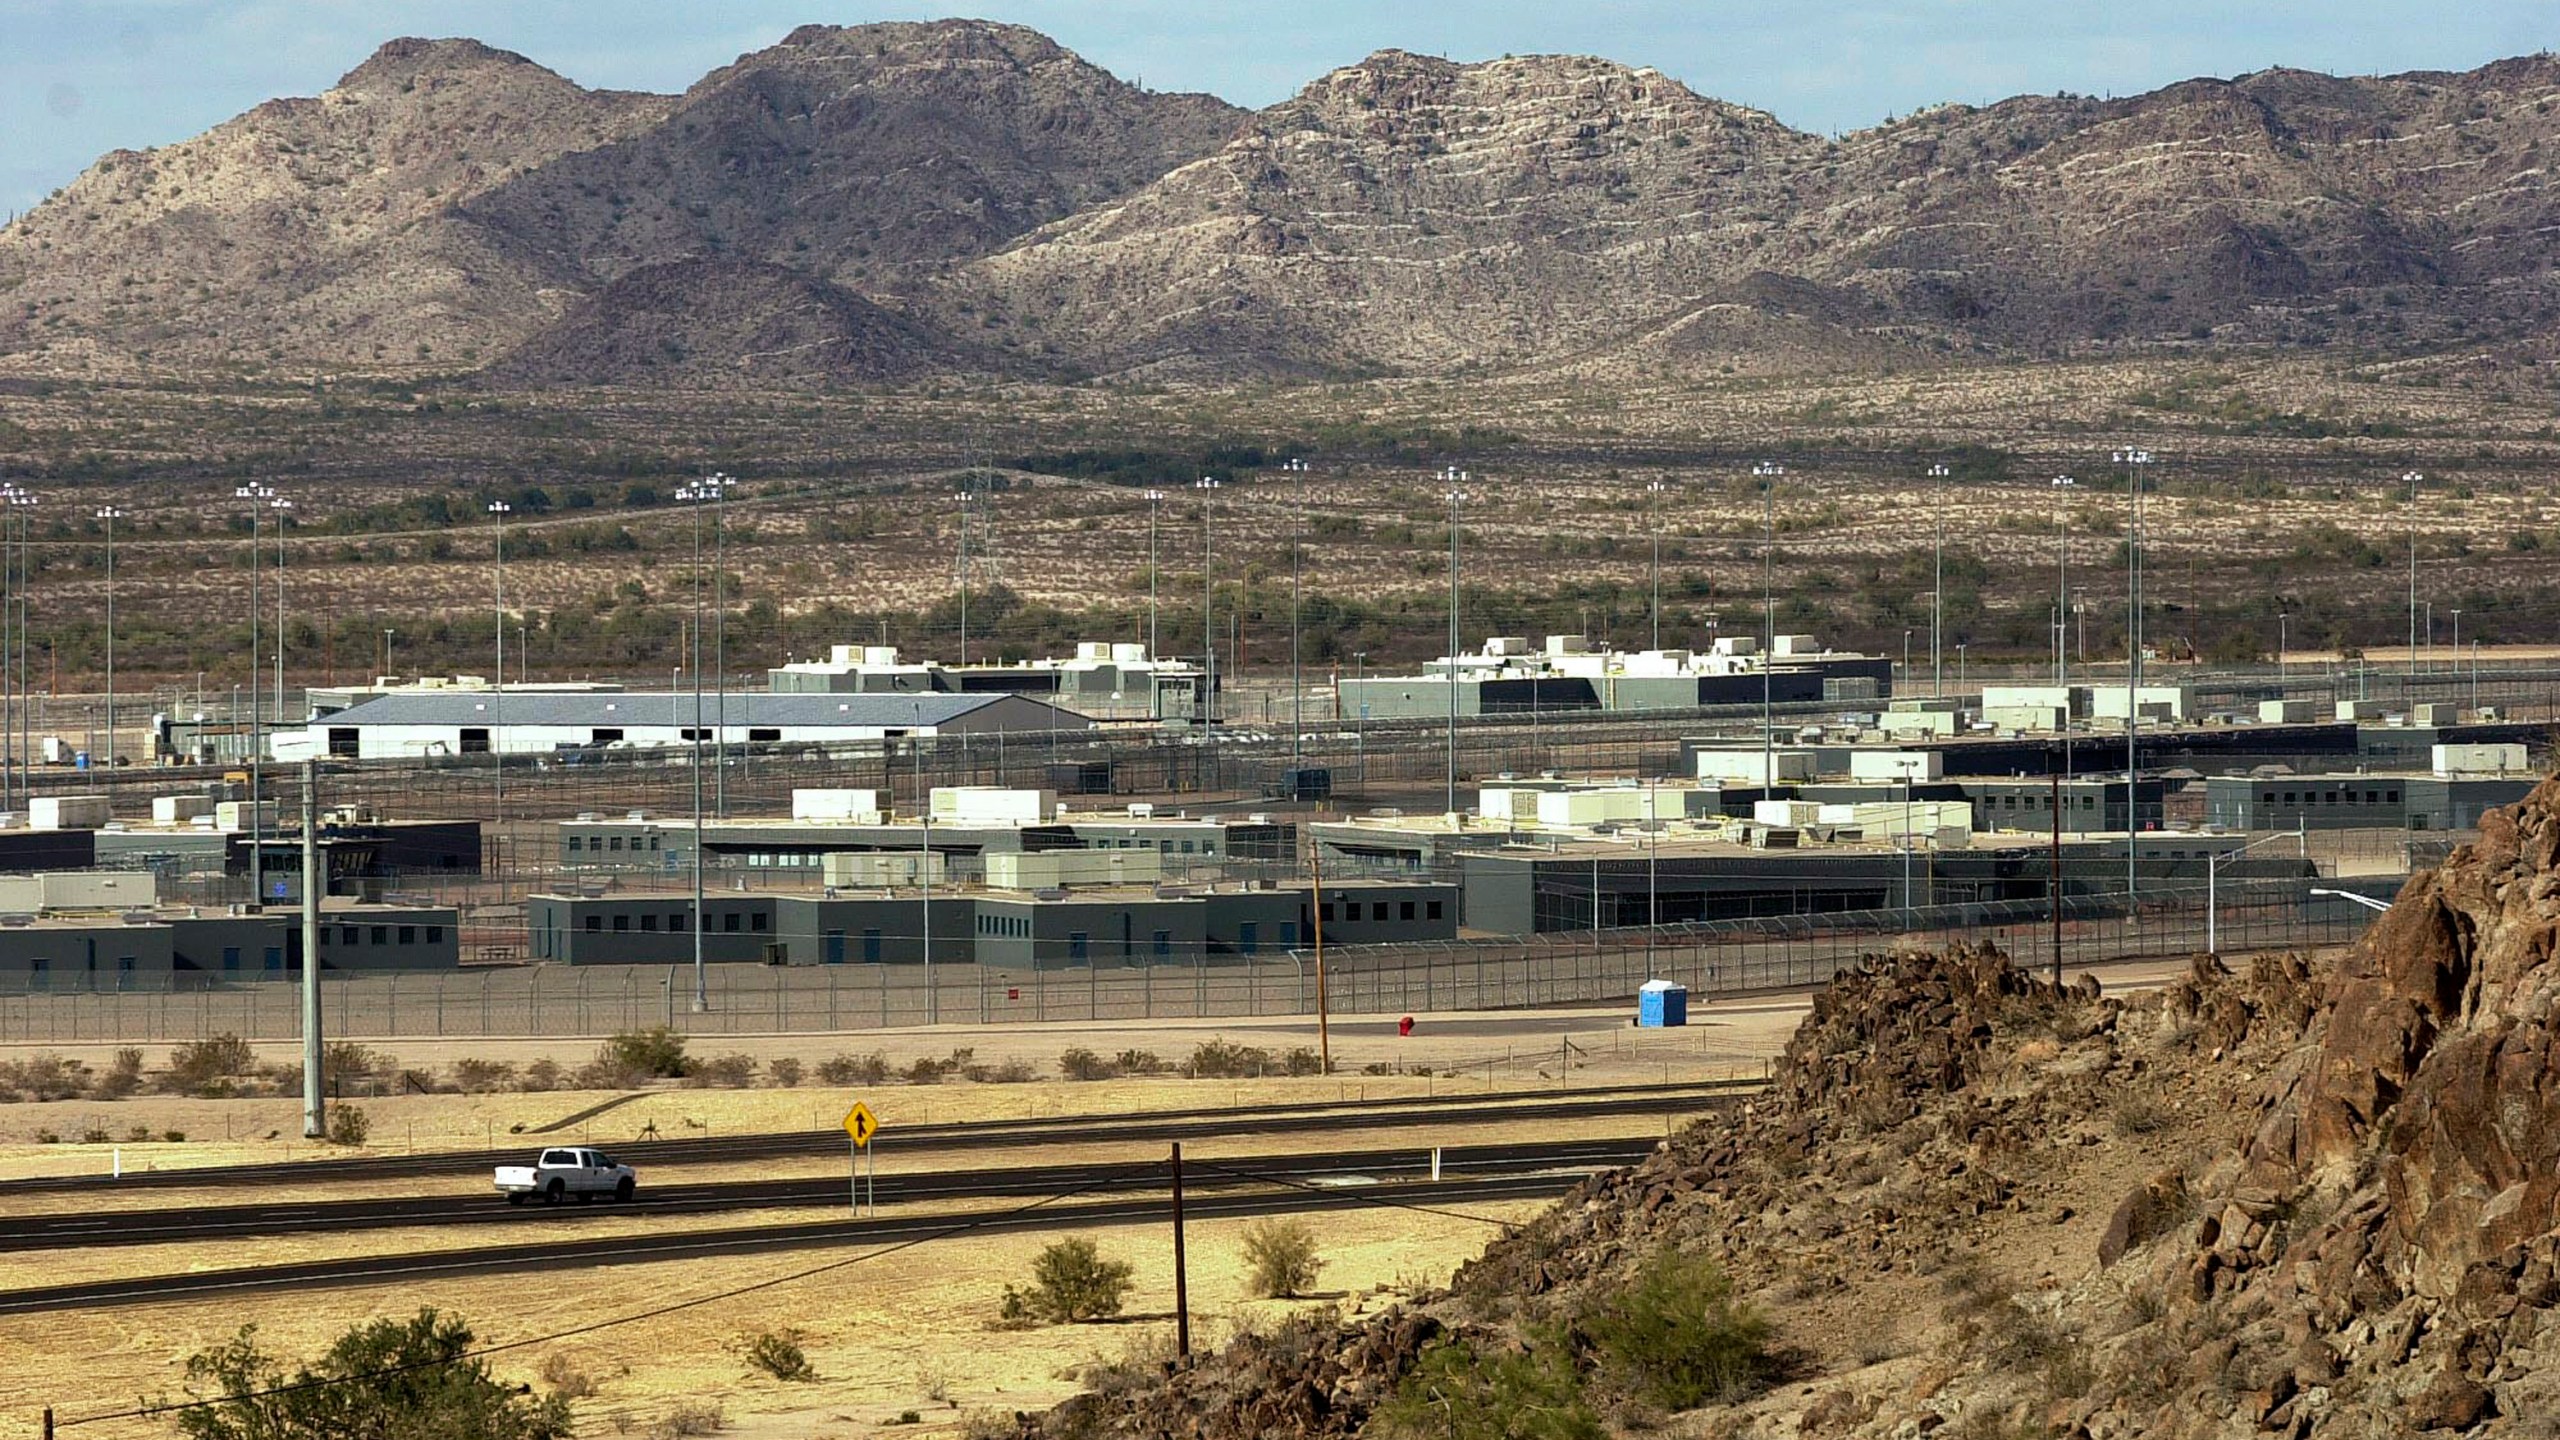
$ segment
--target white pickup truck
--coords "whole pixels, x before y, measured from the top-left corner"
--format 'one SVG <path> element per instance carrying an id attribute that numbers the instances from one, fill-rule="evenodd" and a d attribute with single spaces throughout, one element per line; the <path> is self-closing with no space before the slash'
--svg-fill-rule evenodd
<path id="1" fill-rule="evenodd" d="M 585 1203 L 604 1195 L 618 1201 L 630 1201 L 636 1186 L 636 1171 L 602 1152 L 584 1148 L 556 1148 L 543 1150 L 532 1166 L 496 1166 L 493 1185 L 512 1204 L 522 1204 L 530 1197 L 538 1197 L 548 1204 L 557 1204 L 572 1196 Z"/>

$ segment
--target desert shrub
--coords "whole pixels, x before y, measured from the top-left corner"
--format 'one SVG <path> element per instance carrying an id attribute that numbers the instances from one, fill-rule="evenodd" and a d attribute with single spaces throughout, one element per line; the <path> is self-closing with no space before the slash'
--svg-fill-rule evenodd
<path id="1" fill-rule="evenodd" d="M 648 1426 L 643 1433 L 647 1440 L 684 1440 L 689 1437 L 711 1434 L 725 1428 L 725 1414 L 717 1403 L 686 1401 L 680 1403 Z"/>
<path id="2" fill-rule="evenodd" d="M 146 1125 L 135 1125 L 130 1128 L 125 1137 L 125 1143 L 137 1144 L 150 1142 L 153 1138 L 153 1131 Z"/>
<path id="3" fill-rule="evenodd" d="M 1150 1051 L 1135 1049 L 1125 1049 L 1112 1061 L 1120 1073 L 1129 1075 L 1148 1076 L 1163 1074 L 1170 1068 L 1161 1057 Z"/>
<path id="4" fill-rule="evenodd" d="M 611 1037 L 598 1052 L 598 1061 L 651 1078 L 677 1078 L 688 1072 L 685 1038 L 666 1026 L 660 1025 L 637 1031 L 620 1032 Z"/>
<path id="5" fill-rule="evenodd" d="M 595 1380 L 577 1367 L 564 1353 L 554 1352 L 545 1356 L 537 1370 L 537 1377 L 553 1395 L 564 1400 L 572 1400 L 592 1396 L 597 1390 Z"/>
<path id="6" fill-rule="evenodd" d="M 1269 1052 L 1260 1047 L 1234 1044 L 1218 1037 L 1197 1045 L 1183 1069 L 1194 1078 L 1244 1078 L 1262 1075 L 1271 1069 Z"/>
<path id="7" fill-rule="evenodd" d="M 109 1130 L 102 1124 L 90 1122 L 81 1129 L 76 1137 L 79 1144 L 110 1144 L 113 1138 Z"/>
<path id="8" fill-rule="evenodd" d="M 252 1072 L 256 1061 L 251 1045 L 236 1034 L 228 1032 L 179 1045 L 172 1051 L 166 1083 L 171 1091 L 190 1094 L 227 1093 L 237 1079 Z"/>
<path id="9" fill-rule="evenodd" d="M 885 1059 L 876 1053 L 860 1056 L 840 1054 L 821 1062 L 815 1072 L 822 1085 L 841 1086 L 854 1084 L 877 1085 L 885 1083 L 890 1076 L 891 1068 Z"/>
<path id="10" fill-rule="evenodd" d="M 1325 1263 L 1319 1255 L 1314 1230 L 1303 1221 L 1291 1217 L 1258 1221 L 1246 1229 L 1242 1246 L 1251 1292 L 1262 1298 L 1297 1298 L 1312 1287 Z"/>
<path id="11" fill-rule="evenodd" d="M 1081 1081 L 1099 1081 L 1115 1078 L 1120 1068 L 1088 1047 L 1071 1047 L 1060 1054 L 1058 1065 L 1060 1072 L 1070 1080 Z"/>
<path id="12" fill-rule="evenodd" d="M 528 1092 L 546 1092 L 559 1088 L 566 1077 L 561 1066 L 556 1062 L 547 1058 L 533 1061 L 525 1067 L 521 1083 L 523 1089 Z"/>
<path id="13" fill-rule="evenodd" d="M 558 1394 L 536 1401 L 490 1375 L 485 1360 L 468 1357 L 473 1334 L 461 1319 L 425 1309 L 409 1320 L 377 1319 L 342 1334 L 315 1363 L 289 1371 L 257 1346 L 254 1326 L 244 1326 L 229 1342 L 189 1357 L 183 1374 L 187 1395 L 200 1404 L 171 1416 L 188 1440 L 338 1440 L 354 1434 L 391 1437 L 470 1436 L 477 1440 L 565 1440 L 571 1433 L 568 1402 Z"/>
<path id="14" fill-rule="evenodd" d="M 1280 1057 L 1281 1069 L 1289 1076 L 1310 1076 L 1322 1073 L 1324 1066 L 1319 1054 L 1314 1048 L 1301 1046 L 1291 1048 Z"/>
<path id="15" fill-rule="evenodd" d="M 358 1043 L 341 1041 L 328 1043 L 323 1051 L 322 1070 L 324 1085 L 334 1093 L 349 1082 L 394 1077 L 399 1073 L 399 1066 L 393 1057 Z"/>
<path id="16" fill-rule="evenodd" d="M 172 1128 L 161 1131 L 160 1138 L 164 1143 L 183 1143 L 187 1138 L 187 1131 Z"/>
<path id="17" fill-rule="evenodd" d="M 573 1088 L 596 1090 L 626 1090 L 638 1088 L 654 1078 L 652 1072 L 629 1063 L 601 1048 L 594 1058 L 568 1077 Z"/>
<path id="18" fill-rule="evenodd" d="M 800 1343 L 801 1331 L 787 1330 L 762 1332 L 745 1343 L 744 1354 L 749 1364 L 777 1380 L 791 1382 L 814 1381 L 817 1376 Z"/>
<path id="19" fill-rule="evenodd" d="M 992 1063 L 969 1061 L 961 1065 L 961 1072 L 966 1079 L 974 1083 L 1028 1083 L 1038 1078 L 1038 1071 L 1027 1061 L 1017 1058 Z"/>
<path id="20" fill-rule="evenodd" d="M 117 1050 L 112 1066 L 95 1081 L 94 1092 L 101 1099 L 122 1099 L 141 1089 L 144 1061 L 143 1053 L 139 1048 L 127 1047 Z"/>
<path id="21" fill-rule="evenodd" d="M 1710 1259 L 1683 1255 L 1666 1247 L 1649 1258 L 1631 1284 L 1616 1290 L 1583 1316 L 1581 1324 L 1600 1356 L 1601 1368 L 1630 1392 L 1672 1411 L 1688 1410 L 1710 1401 L 1736 1399 L 1752 1393 L 1773 1378 L 1774 1366 L 1768 1348 L 1773 1328 L 1763 1314 L 1736 1296 L 1731 1282 Z"/>
<path id="22" fill-rule="evenodd" d="M 2154 1083 L 2138 1082 L 2118 1089 L 2109 1104 L 2110 1116 L 2115 1133 L 2129 1137 L 2153 1134 L 2167 1128 L 2175 1122 L 2175 1113 L 2161 1087 Z"/>
<path id="23" fill-rule="evenodd" d="M 918 1057 L 900 1072 L 900 1077 L 907 1083 L 917 1085 L 939 1084 L 953 1067 L 950 1061 L 928 1057 Z"/>
<path id="24" fill-rule="evenodd" d="M 805 1073 L 803 1062 L 795 1058 L 783 1057 L 771 1061 L 765 1068 L 768 1076 L 774 1085 L 785 1088 L 797 1087 L 801 1083 Z"/>
<path id="25" fill-rule="evenodd" d="M 0 1094 L 11 1100 L 51 1101 L 78 1097 L 88 1088 L 79 1065 L 55 1055 L 41 1054 L 22 1061 L 0 1062 Z"/>
<path id="26" fill-rule="evenodd" d="M 1111 1317 L 1120 1313 L 1133 1280 L 1134 1267 L 1126 1262 L 1103 1259 L 1094 1240 L 1071 1236 L 1048 1245 L 1034 1260 L 1031 1288 L 1021 1291 L 1009 1285 L 1005 1288 L 1000 1318 L 1009 1323 L 1072 1323 Z"/>
<path id="27" fill-rule="evenodd" d="M 365 1112 L 355 1106 L 340 1104 L 331 1107 L 327 1115 L 326 1134 L 330 1143 L 345 1146 L 360 1146 L 369 1138 L 370 1122 Z"/>
<path id="28" fill-rule="evenodd" d="M 517 1069 L 514 1063 L 473 1058 L 465 1058 L 452 1063 L 450 1071 L 454 1085 L 465 1093 L 480 1094 L 513 1087 L 517 1082 Z"/>
<path id="29" fill-rule="evenodd" d="M 1586 1397 L 1564 1337 L 1553 1330 L 1534 1332 L 1527 1347 L 1480 1346 L 1462 1337 L 1429 1347 L 1373 1419 L 1383 1434 L 1413 1440 L 1601 1440 L 1604 1434 L 1597 1412 Z"/>
<path id="30" fill-rule="evenodd" d="M 689 1084 L 712 1088 L 745 1088 L 752 1085 L 757 1063 L 752 1057 L 742 1054 L 728 1054 L 690 1063 L 685 1073 Z"/>

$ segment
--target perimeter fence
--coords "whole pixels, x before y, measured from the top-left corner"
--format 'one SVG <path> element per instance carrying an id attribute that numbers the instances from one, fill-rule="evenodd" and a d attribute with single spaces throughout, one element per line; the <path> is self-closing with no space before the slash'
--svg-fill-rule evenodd
<path id="1" fill-rule="evenodd" d="M 2225 953 L 2322 946 L 2353 940 L 2376 913 L 2341 893 L 2351 888 L 2387 899 L 2398 880 L 2253 882 L 2220 887 L 2209 924 L 2203 889 L 2146 893 L 2130 912 L 2119 895 L 2068 900 L 2058 926 L 2043 900 L 1759 918 L 1484 940 L 1329 948 L 1322 967 L 1326 1007 L 1339 1014 L 1406 1014 L 1626 1002 L 1649 977 L 1678 982 L 1699 999 L 1812 986 L 1880 951 L 1990 942 L 2039 973 L 2059 958 L 2066 971 L 2107 962 L 2192 955 L 2214 943 Z M 935 1023 L 1028 1024 L 1312 1015 L 1319 1001 L 1317 956 L 1304 949 L 1261 956 L 1195 955 L 1152 963 L 934 964 L 929 985 L 922 965 L 706 966 L 701 981 L 707 1007 L 697 1009 L 690 965 L 478 965 L 457 971 L 324 977 L 325 1026 L 334 1038 L 594 1037 L 661 1024 L 698 1036 L 879 1030 Z M 261 1041 L 299 1034 L 299 987 L 290 980 L 237 982 L 182 973 L 156 989 L 0 992 L 0 1044 L 173 1042 L 227 1033 Z"/>

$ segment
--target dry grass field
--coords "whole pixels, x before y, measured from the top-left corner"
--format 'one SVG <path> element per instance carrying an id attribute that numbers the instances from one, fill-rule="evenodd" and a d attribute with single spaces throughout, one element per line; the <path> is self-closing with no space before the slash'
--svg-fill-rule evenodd
<path id="1" fill-rule="evenodd" d="M 239 479 L 272 480 L 296 503 L 286 562 L 295 672 L 346 679 L 378 666 L 387 627 L 396 669 L 486 668 L 494 531 L 480 502 L 510 494 L 508 605 L 528 621 L 519 656 L 538 674 L 661 674 L 690 601 L 696 516 L 666 498 L 689 472 L 726 466 L 744 479 L 725 509 L 731 663 L 742 669 L 882 634 L 917 651 L 956 651 L 960 516 L 955 491 L 981 463 L 989 492 L 969 517 L 975 646 L 1027 653 L 1073 638 L 1142 637 L 1151 484 L 1166 492 L 1157 535 L 1165 648 L 1197 651 L 1202 529 L 1195 474 L 1219 472 L 1206 551 L 1249 669 L 1286 663 L 1291 543 L 1298 542 L 1318 665 L 1426 651 L 1446 585 L 1446 465 L 1468 469 L 1461 512 L 1470 633 L 1581 630 L 1629 644 L 1641 640 L 1657 522 L 1670 629 L 1694 644 L 1712 618 L 1752 624 L 1764 517 L 1751 463 L 1786 463 L 1775 498 L 1781 625 L 1890 650 L 1925 608 L 1927 546 L 1942 534 L 1951 552 L 1949 624 L 1980 660 L 2042 654 L 2059 527 L 2067 525 L 2096 654 L 2113 653 L 2127 496 L 2107 452 L 2128 443 L 2157 451 L 2145 554 L 2157 633 L 2230 656 L 2271 651 L 2278 607 L 2304 649 L 2402 639 L 2405 604 L 2391 585 L 2415 536 L 2422 595 L 2485 643 L 2546 641 L 2560 575 L 2560 523 L 2540 478 L 2560 449 L 2546 403 L 2517 378 L 2459 364 L 2299 356 L 1952 368 L 1873 376 L 1528 375 L 1225 391 L 1042 389 L 745 397 L 626 393 L 517 397 L 385 387 L 27 388 L 0 395 L 0 448 L 81 477 L 36 512 L 39 628 L 53 633 L 66 689 L 94 683 L 105 575 L 92 498 L 124 505 L 117 575 L 123 664 L 134 677 L 226 679 L 228 628 L 246 629 L 247 510 L 229 496 Z M 682 439 L 716 413 L 724 448 L 696 453 Z M 2414 468 L 2432 477 L 2413 510 L 2397 477 Z M 1303 481 L 1272 468 L 1288 452 L 1315 460 Z M 1943 488 L 1924 476 L 1941 459 L 1956 471 Z"/>

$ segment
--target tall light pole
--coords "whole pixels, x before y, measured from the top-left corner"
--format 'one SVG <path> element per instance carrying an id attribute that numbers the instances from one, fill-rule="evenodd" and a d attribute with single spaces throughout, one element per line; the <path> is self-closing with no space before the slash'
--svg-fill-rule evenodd
<path id="1" fill-rule="evenodd" d="M 1459 813 L 1456 801 L 1458 693 L 1460 673 L 1460 508 L 1465 492 L 1454 487 L 1447 491 L 1450 589 L 1449 618 L 1449 662 L 1446 676 L 1447 710 L 1446 812 L 1453 818 Z M 1450 466 L 1441 473 L 1444 480 L 1464 483 L 1468 473 Z"/>
<path id="2" fill-rule="evenodd" d="M 96 510 L 96 517 L 105 524 L 107 593 L 106 602 L 106 694 L 105 763 L 110 770 L 114 767 L 116 753 L 116 697 L 115 678 L 116 642 L 115 606 L 116 596 L 115 546 L 115 523 L 127 513 L 109 504 Z"/>
<path id="3" fill-rule="evenodd" d="M 2136 923 L 2136 862 L 2139 828 L 2138 801 L 2138 761 L 2139 691 L 2143 657 L 2140 585 L 2145 476 L 2154 459 L 2150 451 L 2129 447 L 2113 452 L 2114 462 L 2126 472 L 2129 481 L 2128 576 L 2128 660 L 2126 738 L 2127 775 L 2127 870 L 2128 924 Z"/>
<path id="4" fill-rule="evenodd" d="M 512 508 L 505 499 L 493 499 L 485 506 L 494 523 L 494 578 L 493 627 L 495 635 L 495 668 L 492 695 L 491 755 L 493 778 L 493 852 L 502 886 L 507 875 L 503 776 L 505 737 L 503 710 L 505 663 L 504 523 Z"/>
<path id="5" fill-rule="evenodd" d="M 2461 610 L 2458 606 L 2450 610 L 2452 627 L 2450 651 L 2454 663 L 2451 668 L 2458 672 L 2461 665 L 2462 655 L 2459 626 Z"/>
<path id="6" fill-rule="evenodd" d="M 1302 611 L 1302 578 L 1305 523 L 1305 478 L 1308 468 L 1305 461 L 1292 457 L 1281 467 L 1295 478 L 1295 493 L 1292 498 L 1293 528 L 1291 544 L 1292 568 L 1291 610 L 1292 766 L 1303 772 L 1303 693 L 1301 629 Z M 1302 780 L 1291 787 L 1294 798 Z"/>
<path id="7" fill-rule="evenodd" d="M 1764 602 L 1764 637 L 1759 661 L 1763 674 L 1762 726 L 1764 759 L 1762 793 L 1765 798 L 1775 791 L 1772 667 L 1774 647 L 1774 597 L 1773 574 L 1774 531 L 1774 494 L 1777 481 L 1785 474 L 1784 467 L 1772 462 L 1760 462 L 1751 473 L 1760 481 L 1764 497 L 1764 541 L 1762 549 Z"/>
<path id="8" fill-rule="evenodd" d="M 1651 533 L 1650 592 L 1650 629 L 1652 650 L 1660 651 L 1661 596 L 1660 591 L 1661 539 L 1659 515 L 1660 496 L 1670 487 L 1661 479 L 1647 482 L 1648 502 L 1648 527 Z"/>
<path id="9" fill-rule="evenodd" d="M 2056 475 L 2049 484 L 2054 492 L 2057 545 L 2057 598 L 2054 627 L 2055 682 L 2057 686 L 2068 687 L 2068 634 L 2070 618 L 2068 567 L 2070 528 L 2067 492 L 2076 486 L 2076 480 L 2070 475 Z M 2067 730 L 2069 697 L 2065 694 Z"/>
<path id="10" fill-rule="evenodd" d="M 957 560 L 959 599 L 959 621 L 958 664 L 965 668 L 968 662 L 968 636 L 969 568 L 968 527 L 970 495 L 964 480 L 963 488 L 953 494 L 958 516 Z"/>
<path id="11" fill-rule="evenodd" d="M 912 703 L 916 722 L 910 732 L 914 748 L 921 834 L 919 858 L 920 912 L 920 936 L 922 959 L 922 976 L 926 999 L 926 1019 L 928 1024 L 938 1023 L 938 997 L 933 974 L 933 945 L 930 908 L 932 896 L 931 862 L 932 858 L 930 789 L 923 765 L 924 728 L 920 700 Z"/>
<path id="12" fill-rule="evenodd" d="M 728 734 L 726 726 L 725 621 L 725 496 L 736 482 L 724 473 L 716 472 L 699 482 L 710 487 L 714 518 L 713 608 L 712 613 L 714 661 L 713 671 L 714 794 L 714 814 L 719 818 L 726 819 L 725 783 L 727 764 Z"/>
<path id="13" fill-rule="evenodd" d="M 246 501 L 252 525 L 250 606 L 251 626 L 248 675 L 251 714 L 247 762 L 250 827 L 248 868 L 251 910 L 258 910 L 263 904 L 263 840 L 260 810 L 260 753 L 263 748 L 263 719 L 259 688 L 261 604 L 258 575 L 261 561 L 259 515 L 266 502 L 274 498 L 273 488 L 253 483 L 235 488 L 234 497 Z"/>
<path id="14" fill-rule="evenodd" d="M 1214 743 L 1217 708 L 1213 592 L 1213 555 L 1211 525 L 1215 492 L 1221 485 L 1215 477 L 1202 476 L 1196 481 L 1194 488 L 1200 494 L 1202 535 L 1203 627 L 1204 737 Z"/>
<path id="15" fill-rule="evenodd" d="M 275 515 L 277 552 L 275 572 L 276 609 L 273 691 L 273 713 L 275 723 L 280 730 L 286 723 L 284 674 L 287 648 L 286 527 L 295 502 L 281 497 L 271 497 L 266 502 Z"/>
<path id="16" fill-rule="evenodd" d="M 707 920 L 705 906 L 704 757 L 705 722 L 701 657 L 703 629 L 702 504 L 713 496 L 710 488 L 698 483 L 678 488 L 676 498 L 692 505 L 694 526 L 694 614 L 691 628 L 689 666 L 693 675 L 692 778 L 693 822 L 693 948 L 695 991 L 691 1008 L 695 1014 L 709 1011 L 704 936 Z"/>
<path id="17" fill-rule="evenodd" d="M 1933 482 L 1933 582 L 1931 626 L 1932 697 L 1943 697 L 1944 666 L 1943 633 L 1943 525 L 1945 510 L 1943 499 L 1944 483 L 1951 470 L 1946 464 L 1938 463 L 1929 467 L 1928 474 Z"/>
<path id="18" fill-rule="evenodd" d="M 2416 526 L 2418 493 L 2424 479 L 2423 474 L 2414 470 L 2405 473 L 2400 477 L 2408 492 L 2407 537 L 2408 638 L 2408 671 L 2415 673 L 2418 653 L 2417 634 L 2418 619 Z"/>
<path id="19" fill-rule="evenodd" d="M 13 601 L 19 580 L 15 572 L 14 511 L 0 511 L 0 807 L 17 809 L 18 766 L 16 714 L 25 698 L 17 692 L 14 664 L 16 638 Z M 0 483 L 0 506 L 13 507 L 22 491 L 13 483 Z"/>
<path id="20" fill-rule="evenodd" d="M 1150 661 L 1160 658 L 1158 629 L 1159 593 L 1158 532 L 1165 492 L 1151 487 L 1143 493 L 1149 505 L 1148 532 L 1148 609 L 1147 642 Z"/>

